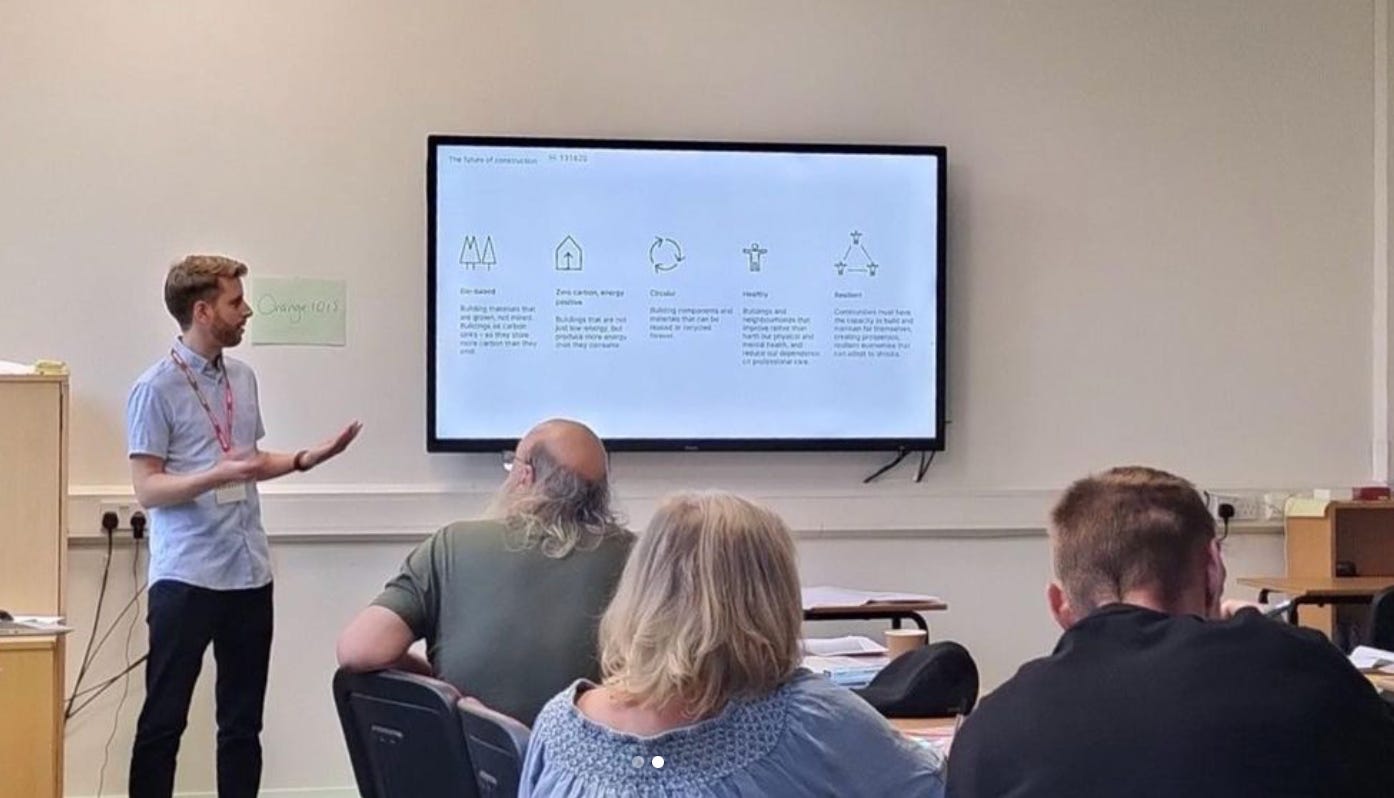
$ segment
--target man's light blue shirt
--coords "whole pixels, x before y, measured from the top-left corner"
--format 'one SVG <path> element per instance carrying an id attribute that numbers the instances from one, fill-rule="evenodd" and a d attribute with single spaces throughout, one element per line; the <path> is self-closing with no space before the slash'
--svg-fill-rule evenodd
<path id="1" fill-rule="evenodd" d="M 267 538 L 262 525 L 256 482 L 247 482 L 244 500 L 219 505 L 212 489 L 187 502 L 147 510 L 151 521 L 149 582 L 173 580 L 208 589 L 223 590 L 257 588 L 272 582 Z M 187 474 L 209 470 L 223 457 L 211 419 L 180 367 L 168 354 L 138 378 L 128 398 L 126 415 L 129 455 L 147 455 L 163 459 L 167 474 Z M 173 346 L 188 367 L 219 424 L 227 426 L 223 369 L 233 394 L 232 451 L 251 450 L 264 435 L 255 376 L 248 365 L 223 355 L 211 362 L 176 340 Z"/>

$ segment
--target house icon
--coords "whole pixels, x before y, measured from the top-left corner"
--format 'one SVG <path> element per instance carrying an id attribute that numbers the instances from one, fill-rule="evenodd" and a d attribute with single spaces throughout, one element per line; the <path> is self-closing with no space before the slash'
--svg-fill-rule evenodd
<path id="1" fill-rule="evenodd" d="M 556 249 L 555 256 L 555 269 L 559 271 L 580 271 L 583 267 L 583 254 L 580 246 L 569 234 L 561 242 Z"/>

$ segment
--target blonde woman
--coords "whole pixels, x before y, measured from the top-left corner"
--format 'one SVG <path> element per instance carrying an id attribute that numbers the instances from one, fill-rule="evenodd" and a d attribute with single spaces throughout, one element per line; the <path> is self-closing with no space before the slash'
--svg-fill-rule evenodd
<path id="1" fill-rule="evenodd" d="M 801 610 L 793 544 L 787 526 L 771 511 L 729 493 L 675 495 L 664 501 L 627 561 L 614 598 L 600 624 L 602 684 L 580 680 L 551 700 L 537 718 L 525 765 L 521 795 L 562 797 L 642 795 L 687 796 L 941 796 L 941 760 L 900 736 L 860 698 L 799 667 Z"/>

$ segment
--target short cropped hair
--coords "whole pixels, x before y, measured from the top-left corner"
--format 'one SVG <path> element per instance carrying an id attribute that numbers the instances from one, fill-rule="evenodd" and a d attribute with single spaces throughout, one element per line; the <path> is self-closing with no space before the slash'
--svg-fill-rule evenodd
<path id="1" fill-rule="evenodd" d="M 1216 536 L 1216 526 L 1199 491 L 1189 481 L 1162 470 L 1141 466 L 1125 466 L 1081 479 L 1070 485 L 1051 514 L 1054 570 L 1070 603 L 1084 614 L 1140 588 L 1156 591 L 1164 601 L 1174 601 L 1201 578 L 1205 553 Z"/>
<path id="2" fill-rule="evenodd" d="M 244 263 L 225 257 L 214 255 L 190 255 L 173 264 L 168 272 L 164 288 L 164 295 L 166 307 L 184 331 L 191 326 L 194 305 L 200 301 L 210 301 L 216 298 L 219 292 L 219 278 L 241 278 L 247 274 L 248 268 Z"/>
<path id="3" fill-rule="evenodd" d="M 600 622 L 600 654 L 605 683 L 626 700 L 647 708 L 677 706 L 692 718 L 706 717 L 736 698 L 766 695 L 786 681 L 800 664 L 801 601 L 793 541 L 786 525 L 774 512 L 739 496 L 717 492 L 681 494 L 666 498 L 637 543 L 623 571 L 615 597 Z"/>

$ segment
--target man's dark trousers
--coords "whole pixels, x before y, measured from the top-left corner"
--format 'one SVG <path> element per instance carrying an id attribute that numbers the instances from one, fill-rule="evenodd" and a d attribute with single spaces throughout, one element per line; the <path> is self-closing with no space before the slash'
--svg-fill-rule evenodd
<path id="1" fill-rule="evenodd" d="M 168 798 L 172 795 L 179 742 L 186 725 L 193 691 L 209 642 L 213 645 L 216 664 L 217 776 L 219 798 L 256 798 L 263 764 L 260 742 L 273 625 L 272 586 L 241 590 L 210 590 L 171 580 L 160 580 L 149 589 L 149 656 L 146 666 L 146 698 L 139 717 L 132 756 L 129 786 L 129 798 Z"/>

